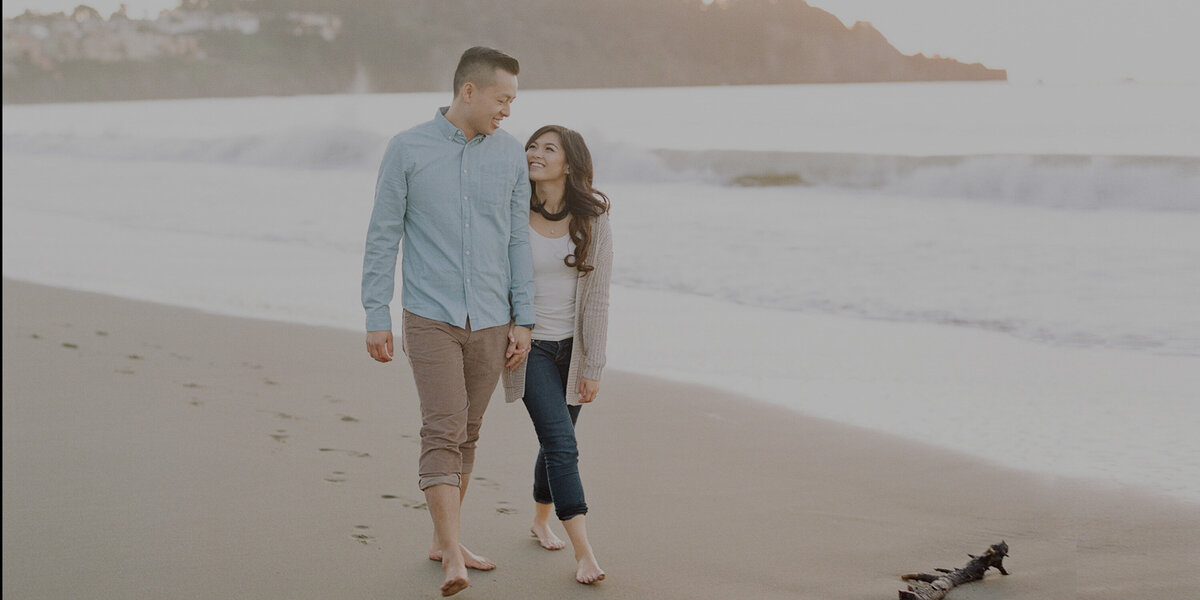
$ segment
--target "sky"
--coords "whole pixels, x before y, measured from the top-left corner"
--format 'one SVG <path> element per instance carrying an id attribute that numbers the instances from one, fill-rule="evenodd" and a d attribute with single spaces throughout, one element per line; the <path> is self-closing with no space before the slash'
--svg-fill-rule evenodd
<path id="1" fill-rule="evenodd" d="M 808 0 L 809 4 L 831 12 L 848 25 L 860 20 L 871 22 L 902 53 L 946 56 L 1008 70 L 1010 82 L 1082 83 L 1120 81 L 1128 77 L 1141 82 L 1166 83 L 1184 82 L 1200 83 L 1200 67 L 1194 61 L 1200 54 L 1200 0 Z M 176 0 L 92 0 L 85 2 L 107 16 L 124 3 L 131 17 L 142 18 L 179 5 Z M 80 0 L 5 0 L 2 14 L 8 18 L 29 8 L 40 12 L 70 11 Z"/>
<path id="2" fill-rule="evenodd" d="M 1200 3 L 1195 0 L 808 0 L 809 4 L 831 12 L 849 26 L 858 20 L 869 21 L 902 53 L 942 54 L 967 62 L 981 62 L 988 66 L 1008 69 L 1010 81 L 1064 83 L 1120 81 L 1127 77 L 1146 82 L 1179 82 L 1200 83 L 1200 31 Z"/>

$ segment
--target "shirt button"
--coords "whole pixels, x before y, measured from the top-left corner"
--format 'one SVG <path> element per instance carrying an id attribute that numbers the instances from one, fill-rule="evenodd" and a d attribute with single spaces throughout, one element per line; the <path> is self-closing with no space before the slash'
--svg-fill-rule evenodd
<path id="1" fill-rule="evenodd" d="M 466 251 L 466 255 L 469 256 L 470 256 L 470 251 L 468 251 L 470 250 Z"/>

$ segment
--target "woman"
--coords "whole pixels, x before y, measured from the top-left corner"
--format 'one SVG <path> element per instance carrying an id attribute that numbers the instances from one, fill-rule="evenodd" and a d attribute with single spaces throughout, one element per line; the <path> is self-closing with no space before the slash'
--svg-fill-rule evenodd
<path id="1" fill-rule="evenodd" d="M 534 262 L 536 324 L 528 360 L 504 374 L 507 401 L 523 398 L 541 444 L 534 471 L 535 514 L 531 532 L 546 550 L 559 550 L 566 546 L 549 527 L 552 508 L 569 536 L 578 564 L 576 580 L 587 585 L 605 579 L 587 538 L 585 521 L 587 509 L 578 468 L 578 454 L 574 428 L 582 405 L 593 401 L 599 392 L 601 372 L 604 366 L 612 250 L 607 197 L 592 187 L 593 177 L 591 155 L 578 132 L 552 124 L 535 131 L 526 146 L 531 184 L 530 243 Z"/>

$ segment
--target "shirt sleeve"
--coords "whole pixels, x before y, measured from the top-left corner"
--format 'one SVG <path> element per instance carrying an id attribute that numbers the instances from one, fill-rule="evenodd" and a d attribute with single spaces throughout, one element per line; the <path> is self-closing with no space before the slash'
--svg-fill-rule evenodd
<path id="1" fill-rule="evenodd" d="M 510 271 L 510 292 L 512 315 L 515 324 L 530 326 L 536 323 L 536 315 L 533 305 L 534 289 L 532 257 L 529 241 L 529 207 L 531 191 L 527 165 L 522 154 L 521 159 L 517 161 L 518 172 L 510 203 L 510 236 L 508 248 Z"/>
<path id="2" fill-rule="evenodd" d="M 378 174 L 374 205 L 366 238 L 362 283 L 362 302 L 366 315 L 366 331 L 391 330 L 392 326 L 389 305 L 394 296 L 396 263 L 398 248 L 404 233 L 404 223 L 407 201 L 407 179 L 403 143 L 393 138 L 385 152 Z"/>

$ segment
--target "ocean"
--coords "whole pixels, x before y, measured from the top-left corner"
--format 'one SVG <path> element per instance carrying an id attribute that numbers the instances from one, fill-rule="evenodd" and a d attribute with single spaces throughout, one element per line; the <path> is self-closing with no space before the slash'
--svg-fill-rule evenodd
<path id="1" fill-rule="evenodd" d="M 616 255 L 609 360 L 611 367 L 704 384 L 819 417 L 927 442 L 1020 469 L 1093 479 L 1200 502 L 1200 290 L 1200 85 L 1023 86 L 1001 83 L 926 83 L 522 91 L 504 128 L 521 140 L 543 123 L 558 123 L 581 131 L 594 153 L 598 186 L 612 198 Z M 450 97 L 440 93 L 3 106 L 3 272 L 5 277 L 240 315 L 361 330 L 363 317 L 358 298 L 363 243 L 379 158 L 391 134 L 430 118 Z"/>

